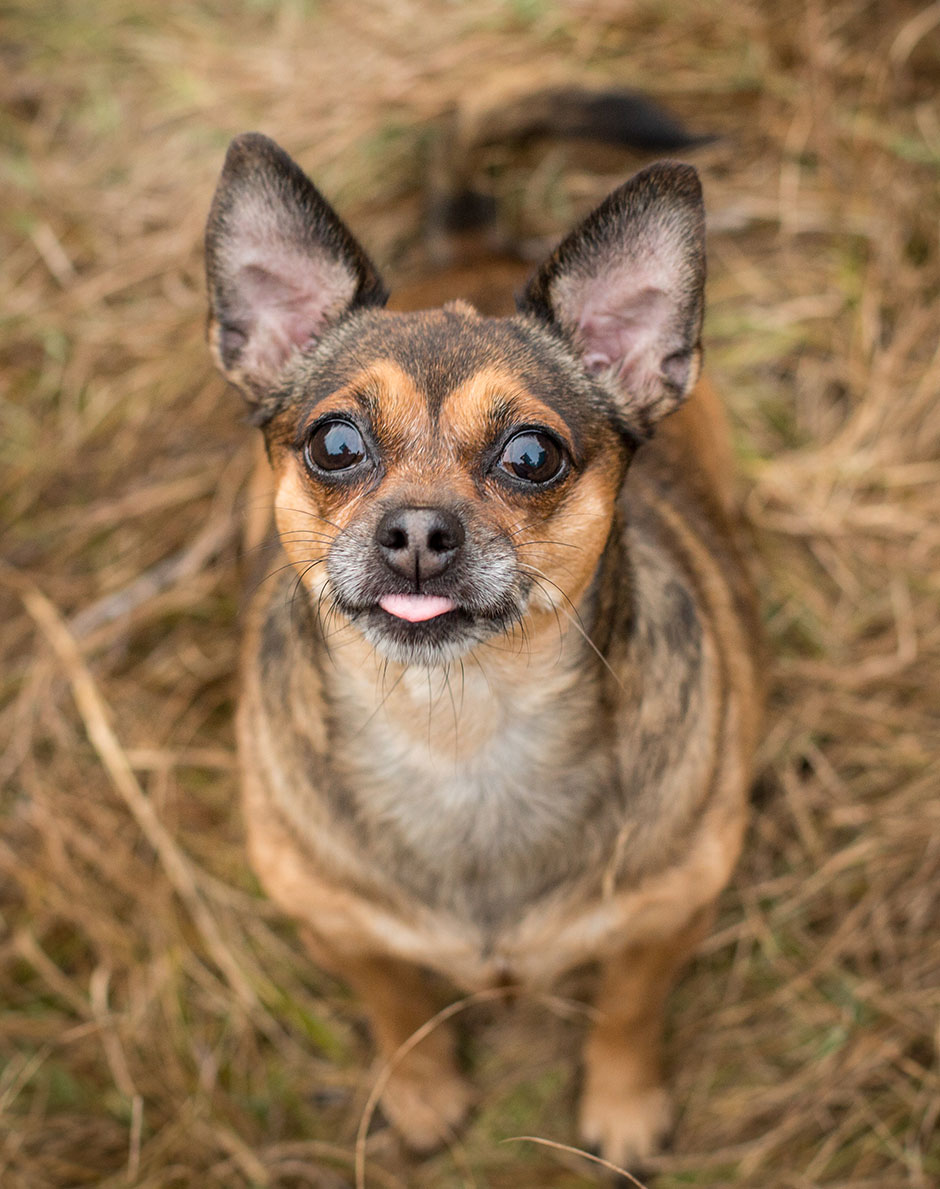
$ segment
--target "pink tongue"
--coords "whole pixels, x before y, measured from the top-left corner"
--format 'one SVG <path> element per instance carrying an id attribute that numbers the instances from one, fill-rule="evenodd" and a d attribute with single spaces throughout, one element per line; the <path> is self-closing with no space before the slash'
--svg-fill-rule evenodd
<path id="1" fill-rule="evenodd" d="M 421 622 L 453 610 L 455 606 L 452 600 L 442 597 L 423 595 L 406 595 L 390 594 L 381 598 L 378 603 L 387 613 L 410 622 Z"/>

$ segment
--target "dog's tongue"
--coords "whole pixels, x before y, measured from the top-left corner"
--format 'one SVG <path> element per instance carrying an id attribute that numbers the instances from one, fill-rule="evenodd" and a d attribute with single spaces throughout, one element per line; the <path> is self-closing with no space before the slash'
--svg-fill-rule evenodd
<path id="1" fill-rule="evenodd" d="M 452 600 L 444 597 L 425 595 L 409 595 L 391 594 L 382 597 L 379 601 L 381 608 L 392 615 L 410 622 L 421 622 L 451 611 L 455 606 Z"/>

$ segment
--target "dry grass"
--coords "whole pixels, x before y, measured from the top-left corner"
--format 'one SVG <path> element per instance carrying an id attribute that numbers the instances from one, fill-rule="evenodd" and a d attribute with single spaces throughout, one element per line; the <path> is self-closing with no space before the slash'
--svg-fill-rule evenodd
<path id="1" fill-rule="evenodd" d="M 675 1151 L 658 1164 L 651 1185 L 889 1188 L 940 1184 L 940 808 L 937 761 L 940 738 L 940 350 L 940 117 L 940 11 L 937 4 L 734 0 L 711 6 L 687 0 L 325 1 L 35 0 L 6 10 L 0 72 L 3 109 L 0 511 L 2 519 L 0 947 L 0 1182 L 11 1189 L 75 1186 L 349 1186 L 357 1128 L 372 1082 L 357 1006 L 304 961 L 292 930 L 260 899 L 242 858 L 231 728 L 238 629 L 239 524 L 252 458 L 237 401 L 212 374 L 202 342 L 201 226 L 227 137 L 252 126 L 270 132 L 304 161 L 390 269 L 405 268 L 416 241 L 427 121 L 486 87 L 559 73 L 643 85 L 720 143 L 698 152 L 712 215 L 709 362 L 736 418 L 745 500 L 776 663 L 762 802 L 717 930 L 679 990 L 670 1039 L 682 1112 Z M 572 1140 L 570 1039 L 557 1005 L 534 1004 L 513 1015 L 478 1005 L 467 1053 L 484 1096 L 477 1119 L 453 1150 L 418 1167 L 403 1163 L 387 1131 L 374 1130 L 366 1149 L 369 1186 L 571 1186 L 590 1183 L 588 1170 L 554 1148 L 500 1140 L 521 1134 Z M 518 162 L 496 152 L 482 164 L 521 235 L 553 234 L 637 162 L 545 144 Z"/>

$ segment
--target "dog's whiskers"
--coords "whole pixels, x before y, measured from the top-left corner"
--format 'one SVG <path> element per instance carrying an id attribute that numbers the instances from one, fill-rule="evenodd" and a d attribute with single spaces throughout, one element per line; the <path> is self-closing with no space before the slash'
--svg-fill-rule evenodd
<path id="1" fill-rule="evenodd" d="M 576 606 L 560 586 L 534 567 L 527 567 L 533 579 L 537 584 L 548 583 L 558 591 L 571 608 L 572 612 L 567 611 L 563 606 L 553 606 L 554 612 L 564 615 L 589 647 L 622 690 L 626 693 L 626 688 L 609 662 L 593 640 L 586 629 Z"/>

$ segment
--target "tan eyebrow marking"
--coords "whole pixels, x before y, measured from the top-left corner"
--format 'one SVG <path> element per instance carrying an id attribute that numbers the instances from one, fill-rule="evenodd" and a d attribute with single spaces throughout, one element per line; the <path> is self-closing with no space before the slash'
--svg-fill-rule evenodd
<path id="1" fill-rule="evenodd" d="M 444 433 L 461 441 L 481 443 L 492 432 L 495 412 L 499 410 L 516 423 L 533 422 L 553 430 L 564 441 L 570 441 L 570 429 L 558 414 L 523 385 L 510 368 L 491 367 L 482 369 L 446 395 L 441 408 L 440 421 Z"/>
<path id="2" fill-rule="evenodd" d="M 374 361 L 356 373 L 349 381 L 317 403 L 314 414 L 319 418 L 334 411 L 338 413 L 347 410 L 352 406 L 365 406 L 377 438 L 388 443 L 407 444 L 417 436 L 430 430 L 431 422 L 426 399 L 408 373 L 392 360 L 383 358 Z"/>

